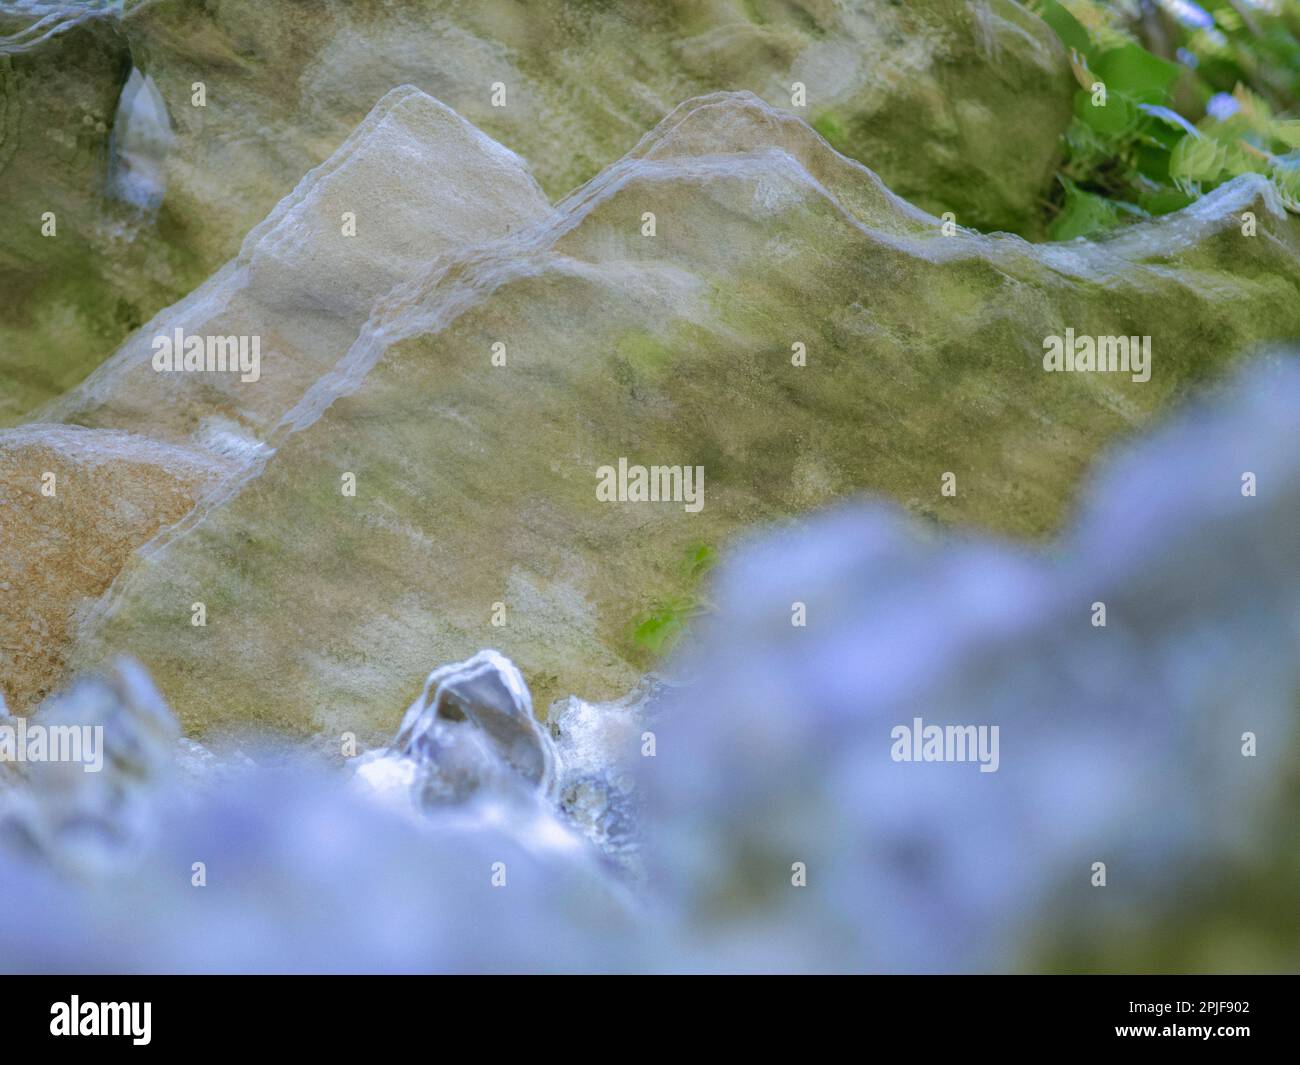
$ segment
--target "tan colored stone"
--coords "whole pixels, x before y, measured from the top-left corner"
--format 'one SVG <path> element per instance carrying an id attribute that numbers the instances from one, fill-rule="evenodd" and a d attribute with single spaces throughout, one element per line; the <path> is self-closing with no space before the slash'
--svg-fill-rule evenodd
<path id="1" fill-rule="evenodd" d="M 181 519 L 220 470 L 216 464 L 198 453 L 121 432 L 39 424 L 0 432 L 0 686 L 13 712 L 27 712 L 64 679 L 65 653 L 79 608 L 106 592 L 133 551 L 163 527 Z"/>

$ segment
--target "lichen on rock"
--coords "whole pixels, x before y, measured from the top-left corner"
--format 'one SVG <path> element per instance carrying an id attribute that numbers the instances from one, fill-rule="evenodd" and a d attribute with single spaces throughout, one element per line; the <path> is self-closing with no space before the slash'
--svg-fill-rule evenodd
<path id="1" fill-rule="evenodd" d="M 754 523 L 786 519 L 861 490 L 885 494 L 932 518 L 1040 538 L 1060 527 L 1079 479 L 1102 448 L 1226 368 L 1243 349 L 1300 328 L 1294 269 L 1300 234 L 1265 180 L 1244 176 L 1177 215 L 1134 227 L 1112 241 L 1042 246 L 950 228 L 892 194 L 873 173 L 836 153 L 804 123 L 744 94 L 720 94 L 682 105 L 623 159 L 532 223 L 454 253 L 438 248 L 376 301 L 363 324 L 319 312 L 325 342 L 309 350 L 339 364 L 312 383 L 267 437 L 276 450 L 258 455 L 182 537 L 162 540 L 125 573 L 77 650 L 84 667 L 117 650 L 140 654 L 194 732 L 255 721 L 296 732 L 352 732 L 382 744 L 429 661 L 458 661 L 491 644 L 517 662 L 541 704 L 576 692 L 599 701 L 630 691 L 651 661 L 628 629 L 674 576 L 690 543 L 722 544 Z M 595 473 L 620 461 L 704 467 L 707 501 L 698 514 L 677 503 L 638 508 L 600 502 Z M 1152 375 L 1044 373 L 1043 340 L 1068 329 L 1094 336 L 1152 335 Z M 116 358 L 66 409 L 130 412 L 145 352 Z M 314 276 L 314 260 L 349 254 L 328 214 L 300 230 L 270 274 Z M 261 383 L 229 392 L 280 411 L 320 368 L 268 357 Z M 188 382 L 162 417 L 166 437 L 203 421 L 211 393 Z M 440 129 L 407 158 L 413 176 L 445 155 Z M 193 599 L 207 603 L 206 628 L 182 624 Z M 1259 236 L 1243 236 L 1243 212 L 1258 216 Z M 504 604 L 508 625 L 490 625 L 491 603 Z M 936 491 L 946 472 L 961 486 L 952 497 Z M 299 322 L 307 337 L 317 319 L 306 304 Z M 346 172 L 346 153 L 324 170 Z"/>
<path id="2" fill-rule="evenodd" d="M 0 426 L 13 423 L 81 379 L 122 339 L 233 256 L 246 235 L 306 172 L 333 154 L 391 87 L 407 81 L 441 100 L 530 162 L 550 199 L 567 193 L 626 152 L 663 114 L 688 97 L 717 90 L 747 90 L 813 123 L 838 149 L 878 170 L 900 192 L 936 213 L 951 209 L 964 225 L 1042 236 L 1040 199 L 1048 185 L 1070 113 L 1071 79 L 1063 50 L 1046 25 L 1011 0 L 895 4 L 880 0 L 848 6 L 809 2 L 610 3 L 426 0 L 402 5 L 319 2 L 291 20 L 281 6 L 243 0 L 148 0 L 92 10 L 73 2 L 0 16 L 0 206 L 16 223 L 0 259 L 0 277 L 11 296 L 0 308 L 0 365 L 16 384 L 0 401 Z M 41 236 L 45 211 L 57 216 L 57 237 Z"/>

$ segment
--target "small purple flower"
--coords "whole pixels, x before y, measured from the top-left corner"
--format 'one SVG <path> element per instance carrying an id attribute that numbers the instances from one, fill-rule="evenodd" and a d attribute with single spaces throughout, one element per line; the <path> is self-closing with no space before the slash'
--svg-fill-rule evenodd
<path id="1" fill-rule="evenodd" d="M 1214 95 L 1207 103 L 1206 110 L 1209 116 L 1219 121 L 1225 121 L 1239 110 L 1239 105 L 1237 101 L 1231 94 L 1221 92 Z"/>

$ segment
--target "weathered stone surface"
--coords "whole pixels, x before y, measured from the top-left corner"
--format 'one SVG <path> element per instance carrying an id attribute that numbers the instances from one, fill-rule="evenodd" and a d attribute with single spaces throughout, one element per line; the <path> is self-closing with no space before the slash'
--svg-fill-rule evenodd
<path id="1" fill-rule="evenodd" d="M 131 203 L 119 196 L 125 172 L 115 162 L 120 148 L 144 149 L 143 125 L 125 119 L 118 105 L 131 70 L 130 48 L 116 12 L 56 6 L 50 11 L 0 14 L 0 214 L 6 223 L 0 249 L 0 426 L 8 425 L 82 379 L 132 330 L 207 276 L 218 261 L 194 247 L 194 228 L 202 225 L 201 217 L 182 219 L 166 205 Z"/>
<path id="2" fill-rule="evenodd" d="M 39 424 L 0 432 L 0 685 L 16 713 L 27 711 L 65 679 L 65 656 L 78 609 L 103 595 L 132 552 L 162 528 L 182 518 L 221 471 L 205 454 L 131 434 L 58 425 Z"/>
<path id="3" fill-rule="evenodd" d="M 83 385 L 48 408 L 44 418 L 96 428 L 96 432 L 44 425 L 0 433 L 0 481 L 7 505 L 0 506 L 0 591 L 8 607 L 0 618 L 0 678 L 18 709 L 30 708 L 59 680 L 72 616 L 84 599 L 102 595 L 134 549 L 188 512 L 204 493 L 257 460 L 271 431 L 314 382 L 334 369 L 356 339 L 374 298 L 452 249 L 504 234 L 548 214 L 551 209 L 520 161 L 435 101 L 409 88 L 390 93 L 330 163 L 313 172 L 246 241 L 241 254 L 204 285 L 133 338 Z M 179 330 L 193 336 L 257 335 L 265 373 L 255 384 L 230 371 L 155 373 L 153 339 Z M 57 475 L 58 496 L 47 499 L 40 494 L 41 474 L 48 470 Z M 356 236 L 343 238 L 342 214 L 360 210 Z M 149 438 L 116 430 L 147 430 Z"/>
<path id="4" fill-rule="evenodd" d="M 952 208 L 967 225 L 1035 230 L 1038 198 L 1049 180 L 1059 137 L 1069 120 L 1072 83 L 1063 49 L 1043 21 L 1009 0 L 890 2 L 675 0 L 669 3 L 494 0 L 470 5 L 444 0 L 404 4 L 312 3 L 299 20 L 285 20 L 282 8 L 239 0 L 223 0 L 198 8 L 178 0 L 136 4 L 124 22 L 137 63 L 157 79 L 177 121 L 180 143 L 174 168 L 178 195 L 204 208 L 234 199 L 243 212 L 212 221 L 238 238 L 301 173 L 322 159 L 388 89 L 404 80 L 435 96 L 531 161 L 551 197 L 565 194 L 629 149 L 641 135 L 682 99 L 713 91 L 752 91 L 774 106 L 790 108 L 793 83 L 806 85 L 807 105 L 799 110 L 843 151 L 877 170 L 897 191 L 937 211 Z M 195 80 L 207 81 L 212 101 L 205 110 L 187 106 Z M 504 106 L 493 106 L 493 85 L 505 88 Z"/>
<path id="5" fill-rule="evenodd" d="M 183 301 L 159 314 L 79 387 L 50 405 L 43 417 L 90 426 L 145 430 L 155 436 L 209 450 L 236 473 L 254 459 L 287 412 L 317 383 L 330 377 L 356 342 L 377 297 L 420 275 L 442 257 L 548 218 L 552 209 L 520 160 L 424 93 L 405 86 L 388 94 L 330 160 L 307 175 L 264 221 L 249 232 L 238 255 Z M 232 371 L 157 372 L 154 363 L 156 337 L 173 338 L 177 329 L 187 336 L 257 336 L 261 358 L 256 382 Z M 355 216 L 355 235 L 345 235 L 346 215 Z"/>
<path id="6" fill-rule="evenodd" d="M 1300 330 L 1295 267 L 1300 234 L 1263 179 L 1240 178 L 1186 210 L 1104 242 L 1034 247 L 1017 238 L 945 233 L 936 220 L 893 196 L 873 174 L 835 153 L 804 123 L 744 95 L 717 95 L 683 105 L 625 158 L 535 224 L 460 255 L 439 255 L 378 302 L 337 370 L 314 383 L 273 436 L 278 451 L 247 458 L 238 492 L 131 568 L 78 656 L 87 665 L 113 649 L 139 654 L 192 731 L 257 722 L 298 731 L 354 732 L 382 744 L 430 661 L 457 661 L 490 644 L 518 663 L 540 703 L 572 693 L 599 700 L 630 691 L 649 662 L 629 628 L 656 600 L 681 595 L 680 559 L 696 543 L 719 545 L 753 523 L 784 518 L 863 489 L 885 493 L 926 516 L 1036 537 L 1058 528 L 1079 476 L 1101 448 L 1217 372 L 1252 343 Z M 1145 384 L 1118 373 L 1044 373 L 1043 339 L 1069 329 L 1087 336 L 1152 336 L 1153 376 Z M 680 503 L 633 505 L 598 501 L 595 471 L 622 459 L 647 466 L 704 466 L 706 503 L 697 514 Z M 348 252 L 336 229 L 320 228 L 267 276 Z M 282 400 L 303 382 L 293 364 L 268 362 L 257 386 Z M 205 395 L 199 390 L 162 417 L 166 435 L 203 420 Z M 439 155 L 433 142 L 402 160 L 417 173 Z M 106 378 L 95 394 L 108 410 L 122 399 Z M 207 603 L 207 627 L 187 624 L 194 600 Z M 1259 236 L 1243 236 L 1240 215 L 1258 216 Z M 944 472 L 956 473 L 956 496 L 939 494 Z M 792 345 L 806 344 L 807 366 L 792 365 Z M 507 611 L 503 628 L 489 622 L 496 602 Z M 642 235 L 646 212 L 656 215 L 656 236 Z M 505 345 L 507 365 L 492 365 L 496 343 Z"/>
<path id="7" fill-rule="evenodd" d="M 80 379 L 132 330 L 186 293 L 236 252 L 245 235 L 305 172 L 329 156 L 393 86 L 407 81 L 436 96 L 530 161 L 551 198 L 565 194 L 628 150 L 640 135 L 686 97 L 714 90 L 750 90 L 811 120 L 839 149 L 875 168 L 903 194 L 935 212 L 952 209 L 964 224 L 1039 234 L 1039 207 L 1070 112 L 1071 83 L 1063 52 L 1045 24 L 1010 0 L 834 5 L 819 0 L 645 4 L 630 0 L 612 3 L 425 0 L 412 4 L 329 2 L 267 5 L 256 0 L 141 0 L 119 13 L 71 4 L 0 16 L 0 200 L 13 238 L 0 253 L 0 281 L 11 296 L 0 309 L 0 367 L 15 383 L 0 400 L 0 425 L 10 424 Z M 40 236 L 40 215 L 50 209 L 58 215 L 57 237 Z M 793 83 L 806 85 L 807 107 L 791 108 Z M 505 106 L 492 104 L 496 84 L 504 86 Z"/>

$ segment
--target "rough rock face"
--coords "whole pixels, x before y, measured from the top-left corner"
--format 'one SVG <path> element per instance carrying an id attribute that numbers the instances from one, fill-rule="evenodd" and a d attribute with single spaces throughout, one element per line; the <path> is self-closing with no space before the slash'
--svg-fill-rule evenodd
<path id="1" fill-rule="evenodd" d="M 0 686 L 15 711 L 27 711 L 65 679 L 65 656 L 78 608 L 104 594 L 132 552 L 165 526 L 182 519 L 220 470 L 205 454 L 132 434 L 55 425 L 38 424 L 0 432 Z"/>
<path id="2" fill-rule="evenodd" d="M 248 237 L 239 256 L 184 301 L 134 337 L 84 385 L 46 411 L 45 418 L 88 426 L 147 429 L 151 437 L 41 425 L 0 433 L 0 487 L 0 593 L 11 607 L 0 614 L 0 676 L 17 710 L 29 708 L 62 678 L 63 655 L 74 612 L 84 599 L 101 596 L 133 550 L 188 512 L 204 490 L 242 472 L 291 405 L 341 361 L 361 330 L 373 299 L 450 250 L 505 234 L 548 215 L 551 209 L 519 160 L 431 98 L 409 89 L 392 92 L 329 163 L 317 170 Z M 178 328 L 189 336 L 255 335 L 266 358 L 267 376 L 252 384 L 237 372 L 155 372 L 153 340 Z M 55 473 L 59 494 L 47 499 L 39 492 L 44 471 Z M 346 212 L 359 213 L 356 236 L 342 237 Z M 394 165 L 415 158 L 419 166 Z"/>
<path id="3" fill-rule="evenodd" d="M 683 99 L 712 90 L 748 90 L 813 122 L 839 149 L 880 171 L 897 190 L 936 212 L 952 209 L 963 224 L 1038 234 L 1038 209 L 1070 111 L 1071 82 L 1063 52 L 1045 24 L 1010 0 L 830 3 L 820 0 L 675 0 L 671 3 L 492 0 L 473 4 L 444 0 L 400 4 L 303 1 L 270 6 L 255 0 L 139 0 L 120 13 L 55 4 L 0 19 L 0 206 L 15 221 L 0 260 L 0 284 L 11 295 L 0 308 L 0 369 L 16 383 L 0 400 L 0 425 L 10 424 L 85 376 L 125 335 L 209 276 L 304 173 L 330 155 L 392 86 L 407 81 L 436 96 L 530 161 L 551 198 L 565 194 L 627 151 L 641 134 Z M 50 209 L 59 219 L 56 237 L 40 236 L 41 214 Z M 794 82 L 805 85 L 806 107 L 791 103 Z"/>
<path id="4" fill-rule="evenodd" d="M 552 209 L 520 160 L 433 99 L 407 86 L 390 92 L 329 161 L 310 173 L 246 238 L 238 255 L 182 302 L 159 314 L 79 387 L 44 411 L 45 418 L 99 427 L 142 428 L 165 440 L 186 441 L 213 452 L 236 474 L 253 459 L 287 413 L 317 383 L 329 378 L 358 340 L 376 299 L 458 250 L 500 237 L 549 217 Z M 178 329 L 186 336 L 257 337 L 260 362 L 256 376 L 231 369 L 200 372 L 157 371 L 154 361 L 158 336 L 173 340 Z"/>
<path id="5" fill-rule="evenodd" d="M 238 474 L 196 517 L 189 533 L 146 553 L 88 626 L 78 662 L 92 667 L 111 650 L 141 655 L 190 731 L 257 721 L 298 731 L 350 732 L 382 744 L 429 662 L 457 661 L 490 644 L 518 663 L 540 703 L 572 693 L 604 700 L 630 691 L 650 661 L 629 630 L 658 601 L 681 596 L 681 559 L 695 544 L 723 545 L 737 531 L 870 488 L 931 517 L 1039 536 L 1058 527 L 1077 480 L 1099 448 L 1221 368 L 1253 342 L 1300 330 L 1295 271 L 1300 234 L 1263 179 L 1243 177 L 1177 215 L 1131 229 L 1110 242 L 1047 246 L 953 231 L 892 195 L 871 172 L 836 154 L 807 125 L 744 94 L 721 94 L 682 105 L 624 159 L 532 224 L 458 255 L 433 244 L 429 261 L 380 299 L 333 372 L 315 379 L 267 438 L 277 449 L 246 449 L 229 461 Z M 1151 380 L 1122 373 L 1044 373 L 1044 339 L 1071 330 L 1080 335 L 1152 337 Z M 60 409 L 70 420 L 141 426 L 145 352 L 137 343 Z M 350 254 L 330 211 L 305 215 L 272 259 L 250 237 L 251 263 L 267 262 L 259 293 Z M 704 502 L 614 503 L 598 498 L 599 469 L 627 465 L 704 468 Z M 234 388 L 246 423 L 266 425 L 322 366 L 267 352 L 259 381 Z M 187 428 L 200 448 L 212 406 L 231 417 L 227 396 L 185 381 L 154 419 L 169 440 Z M 322 362 L 344 350 L 346 330 L 332 303 L 316 313 L 304 298 L 286 316 L 306 338 L 319 314 Z M 448 148 L 436 124 L 403 155 L 404 169 L 440 173 Z M 154 322 L 159 333 L 197 318 L 185 303 Z M 223 332 L 250 333 L 264 322 L 228 317 Z M 207 626 L 190 625 L 192 602 L 205 602 Z M 1258 216 L 1258 236 L 1243 235 L 1245 211 Z"/>
<path id="6" fill-rule="evenodd" d="M 1071 79 L 1062 47 L 1043 21 L 1009 0 L 830 3 L 819 0 L 672 0 L 666 3 L 491 0 L 476 4 L 431 0 L 402 5 L 311 3 L 297 21 L 249 0 L 224 0 L 197 8 L 180 0 L 156 0 L 134 6 L 125 23 L 137 62 L 157 79 L 177 118 L 179 195 L 205 206 L 227 200 L 233 169 L 246 215 L 225 220 L 240 235 L 299 174 L 320 160 L 393 84 L 406 80 L 438 98 L 530 160 L 550 196 L 565 194 L 632 147 L 641 134 L 681 100 L 708 92 L 748 90 L 815 123 L 842 151 L 876 169 L 898 192 L 980 228 L 1030 228 L 1070 113 Z M 185 106 L 194 80 L 209 80 L 212 102 L 206 110 Z M 806 107 L 792 105 L 792 84 L 806 85 Z M 935 199 L 940 189 L 953 189 L 951 201 Z"/>
<path id="7" fill-rule="evenodd" d="M 692 657 L 699 684 L 684 690 L 656 721 L 660 757 L 639 760 L 647 798 L 645 858 L 678 908 L 710 923 L 710 936 L 691 963 L 705 969 L 1002 970 L 1044 946 L 1033 929 L 1127 940 L 1134 969 L 1147 972 L 1171 964 L 1148 919 L 1168 906 L 1178 913 L 1168 934 L 1188 944 L 1173 969 L 1223 970 L 1222 913 L 1196 911 L 1226 897 L 1241 936 L 1264 939 L 1253 963 L 1291 969 L 1295 938 L 1272 933 L 1292 907 L 1288 890 L 1271 894 L 1256 875 L 1295 845 L 1294 791 L 1283 797 L 1300 707 L 1300 584 L 1300 358 L 1267 359 L 1214 407 L 1191 412 L 1106 466 L 1079 518 L 1049 556 L 973 539 L 934 538 L 884 507 L 857 507 L 821 517 L 804 530 L 762 538 L 724 568 L 716 589 L 717 612 L 699 635 Z M 927 727 L 998 728 L 997 746 L 972 739 L 964 762 L 898 760 L 901 725 L 913 732 Z M 1097 891 L 1093 862 L 1105 862 L 1109 887 Z M 806 606 L 806 626 L 790 624 L 795 600 Z M 791 886 L 796 862 L 806 866 L 806 887 Z M 1254 474 L 1256 495 L 1244 490 L 1243 474 Z M 1272 899 L 1277 910 L 1258 915 L 1259 901 Z"/>
<path id="8" fill-rule="evenodd" d="M 124 186 L 109 179 L 127 175 L 115 162 L 122 147 L 147 150 L 146 124 L 118 107 L 132 67 L 126 35 L 115 12 L 57 7 L 51 11 L 0 14 L 0 214 L 7 220 L 0 249 L 0 378 L 0 426 L 9 424 L 82 379 L 129 332 L 205 277 L 229 252 L 215 258 L 195 254 L 192 229 L 200 220 L 183 221 L 166 205 L 150 214 L 117 194 Z"/>

